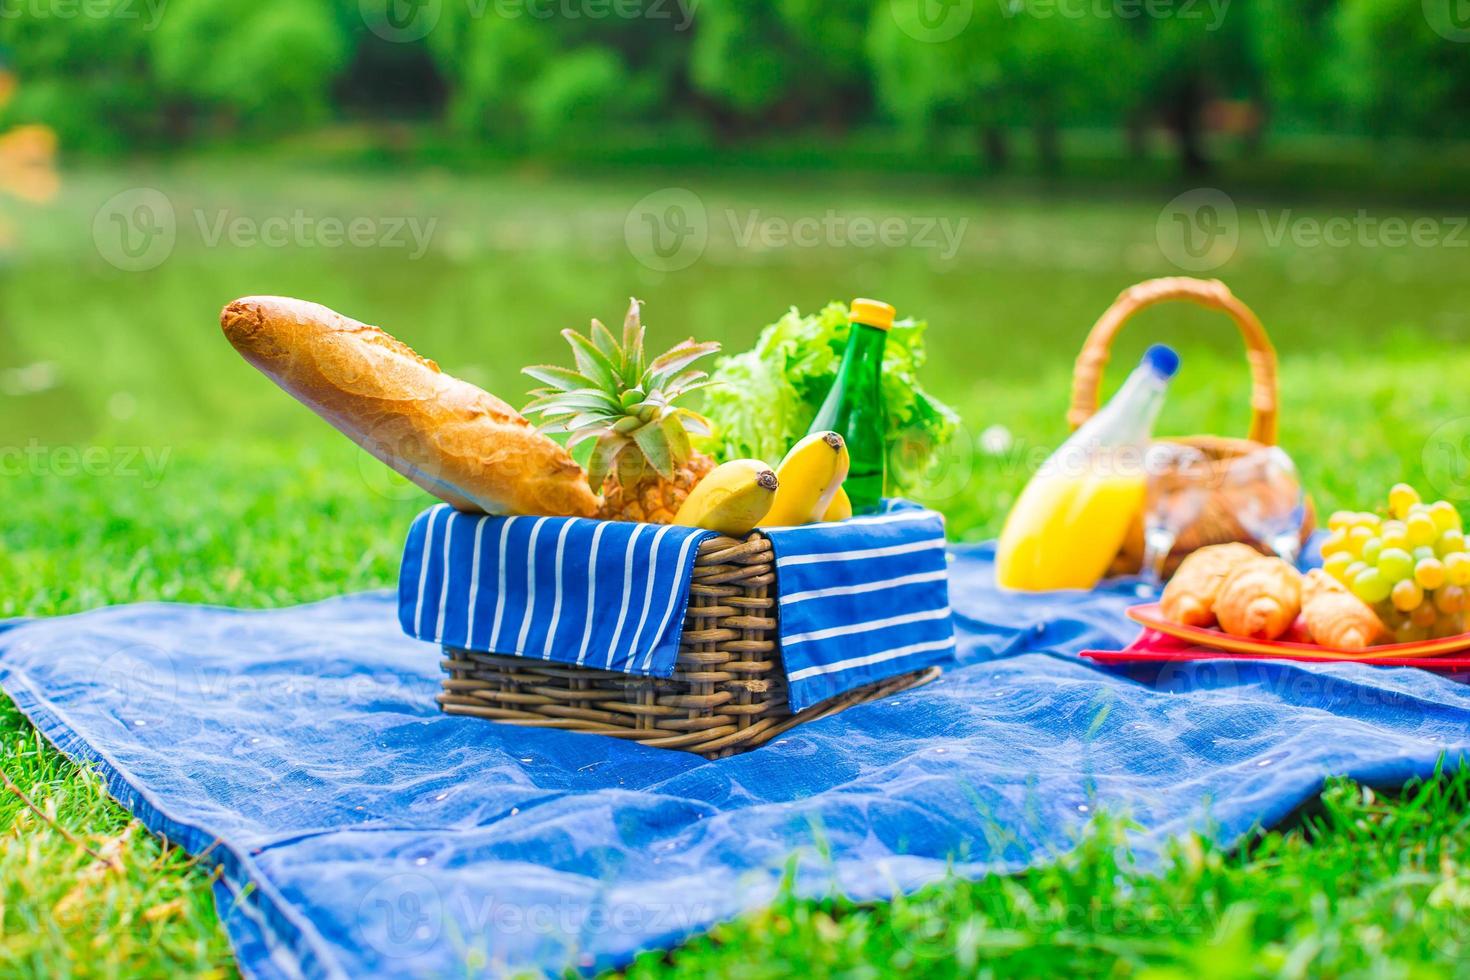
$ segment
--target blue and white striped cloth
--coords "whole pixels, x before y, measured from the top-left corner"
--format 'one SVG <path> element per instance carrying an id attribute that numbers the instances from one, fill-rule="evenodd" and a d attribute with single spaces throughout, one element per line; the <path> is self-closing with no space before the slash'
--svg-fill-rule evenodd
<path id="1" fill-rule="evenodd" d="M 418 516 L 410 531 L 399 577 L 399 622 L 409 635 L 441 645 L 650 676 L 671 677 L 677 659 L 693 566 L 700 543 L 713 533 L 690 528 L 567 518 L 469 516 L 440 504 Z M 800 710 L 855 687 L 949 659 L 955 650 L 948 598 L 942 517 L 912 504 L 894 501 L 885 513 L 839 523 L 767 530 L 775 552 L 782 652 L 793 709 Z"/>
<path id="2" fill-rule="evenodd" d="M 947 562 L 943 517 L 907 501 L 888 501 L 885 513 L 854 518 L 845 522 L 766 530 L 776 556 L 781 644 L 793 709 L 802 710 L 855 687 L 951 660 L 956 649 L 948 597 Z"/>
<path id="3" fill-rule="evenodd" d="M 714 534 L 700 529 L 575 518 L 491 517 L 461 513 L 439 504 L 417 517 L 410 531 L 400 572 L 400 623 L 409 635 L 446 646 L 599 668 L 626 673 L 667 677 L 674 672 L 697 545 Z"/>

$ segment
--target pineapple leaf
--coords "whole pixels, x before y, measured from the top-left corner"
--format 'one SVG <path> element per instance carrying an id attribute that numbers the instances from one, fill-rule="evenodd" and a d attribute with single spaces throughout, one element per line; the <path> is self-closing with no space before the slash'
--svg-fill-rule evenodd
<path id="1" fill-rule="evenodd" d="M 723 384 L 721 381 L 709 380 L 709 376 L 706 372 L 694 370 L 686 372 L 673 380 L 664 390 L 671 393 L 671 397 L 678 398 L 699 390 Z"/>
<path id="2" fill-rule="evenodd" d="M 590 388 L 581 388 L 574 391 L 564 392 L 551 392 L 541 396 L 533 404 L 540 410 L 569 408 L 587 411 L 601 411 L 611 415 L 620 415 L 624 412 L 618 401 L 607 393 L 598 389 Z M 529 405 L 526 411 L 533 410 Z"/>
<path id="3" fill-rule="evenodd" d="M 696 369 L 686 371 L 671 379 L 664 390 L 682 392 L 689 385 L 710 377 L 707 371 Z"/>
<path id="4" fill-rule="evenodd" d="M 623 375 L 629 386 L 634 385 L 643 375 L 646 369 L 644 350 L 644 341 L 645 331 L 641 321 L 641 302 L 635 298 L 630 298 L 630 305 L 625 318 L 623 330 Z"/>
<path id="5" fill-rule="evenodd" d="M 564 329 L 562 335 L 572 348 L 578 369 L 593 386 L 608 390 L 616 390 L 620 387 L 618 383 L 617 370 L 607 357 L 592 341 L 570 329 Z"/>
<path id="6" fill-rule="evenodd" d="M 575 432 L 590 427 L 605 425 L 607 418 L 606 413 L 594 412 L 582 412 L 562 421 L 569 431 Z"/>
<path id="7" fill-rule="evenodd" d="M 558 391 L 572 391 L 584 386 L 587 379 L 573 370 L 551 365 L 535 365 L 521 369 L 522 373 Z"/>
<path id="8" fill-rule="evenodd" d="M 579 391 L 568 392 L 556 391 L 543 395 L 521 410 L 520 414 L 540 414 L 548 419 L 575 414 L 590 414 L 601 419 L 612 419 L 623 414 L 622 409 L 611 403 L 606 395 L 586 389 Z"/>
<path id="9" fill-rule="evenodd" d="M 617 456 L 616 467 L 617 478 L 624 488 L 635 488 L 646 480 L 649 472 L 649 465 L 641 452 L 634 452 L 624 452 Z"/>
<path id="10" fill-rule="evenodd" d="M 674 450 L 670 443 L 668 434 L 661 425 L 655 422 L 637 429 L 633 434 L 633 438 L 645 459 L 663 479 L 672 479 L 674 475 Z"/>
<path id="11" fill-rule="evenodd" d="M 622 441 L 604 437 L 598 441 L 588 462 L 588 480 L 591 490 L 595 493 L 599 493 L 606 477 L 611 471 L 622 448 Z"/>
<path id="12" fill-rule="evenodd" d="M 722 382 L 713 380 L 706 380 L 692 383 L 682 389 L 679 393 L 681 396 L 691 394 L 709 388 L 722 386 Z"/>
<path id="13" fill-rule="evenodd" d="M 578 410 L 571 408 L 543 408 L 534 402 L 523 408 L 521 414 L 528 416 L 535 414 L 541 415 L 541 423 L 549 424 L 562 421 L 577 414 Z"/>
<path id="14" fill-rule="evenodd" d="M 691 338 L 666 351 L 653 361 L 649 369 L 655 379 L 654 387 L 668 387 L 668 380 L 673 378 L 678 372 L 703 357 L 718 352 L 721 346 L 715 342 L 697 343 Z"/>
<path id="15" fill-rule="evenodd" d="M 624 410 L 629 417 L 636 418 L 645 418 L 650 411 L 662 408 L 664 404 L 663 402 L 651 397 L 649 399 L 627 406 Z"/>
<path id="16" fill-rule="evenodd" d="M 608 429 L 594 426 L 579 430 L 571 434 L 565 447 L 570 450 L 590 439 L 598 439 L 606 437 L 609 433 Z"/>
<path id="17" fill-rule="evenodd" d="M 591 322 L 591 337 L 594 343 L 608 358 L 616 366 L 621 367 L 622 351 L 610 330 L 599 320 L 594 318 Z"/>
<path id="18" fill-rule="evenodd" d="M 547 418 L 553 418 L 573 414 L 578 411 L 577 407 L 563 404 L 563 393 L 542 389 L 531 393 L 534 399 L 521 409 L 521 414 L 526 415 L 539 414 Z"/>
<path id="19" fill-rule="evenodd" d="M 712 427 L 708 419 L 701 415 L 690 410 L 680 408 L 673 417 L 677 418 L 684 429 L 690 433 L 701 436 L 708 436 L 712 434 Z"/>
<path id="20" fill-rule="evenodd" d="M 676 411 L 665 416 L 659 423 L 670 446 L 674 464 L 681 465 L 693 455 L 693 446 L 683 420 Z"/>

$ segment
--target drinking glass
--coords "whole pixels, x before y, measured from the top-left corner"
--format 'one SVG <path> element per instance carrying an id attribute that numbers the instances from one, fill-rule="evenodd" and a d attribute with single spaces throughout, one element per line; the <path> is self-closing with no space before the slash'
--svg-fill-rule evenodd
<path id="1" fill-rule="evenodd" d="M 1145 508 L 1145 550 L 1142 570 L 1146 589 L 1156 589 L 1162 585 L 1164 567 L 1179 535 L 1199 518 L 1207 499 L 1208 459 L 1199 450 L 1181 444 L 1162 442 L 1151 445 L 1144 460 L 1148 478 Z"/>
<path id="2" fill-rule="evenodd" d="M 1301 533 L 1306 517 L 1305 492 L 1295 465 L 1287 453 L 1278 447 L 1267 447 L 1236 460 L 1229 466 L 1228 491 L 1237 519 L 1244 530 L 1290 564 L 1295 565 L 1301 552 Z"/>

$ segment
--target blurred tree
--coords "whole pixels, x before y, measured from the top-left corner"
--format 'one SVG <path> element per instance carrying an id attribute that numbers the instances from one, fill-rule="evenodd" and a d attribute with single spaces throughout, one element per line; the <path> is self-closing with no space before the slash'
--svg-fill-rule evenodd
<path id="1" fill-rule="evenodd" d="M 588 45 L 579 47 L 548 62 L 532 86 L 523 94 L 522 103 L 532 137 L 543 143 L 596 128 L 599 124 L 632 115 L 618 107 L 627 107 L 634 84 L 618 55 L 605 47 Z"/>
<path id="2" fill-rule="evenodd" d="M 1341 53 L 1336 20 L 1341 0 L 1260 0 L 1246 11 L 1251 20 L 1247 30 L 1254 58 L 1261 67 L 1263 92 L 1272 116 L 1295 128 L 1322 130 L 1337 127 L 1346 122 L 1345 102 L 1337 87 L 1335 57 Z"/>
<path id="3" fill-rule="evenodd" d="M 1463 24 L 1450 21 L 1451 12 L 1464 7 L 1458 2 L 1435 5 L 1384 0 L 1342 0 L 1336 23 L 1342 47 L 1333 62 L 1333 77 L 1354 120 L 1375 135 L 1462 136 L 1470 119 L 1470 15 Z"/>
<path id="4" fill-rule="evenodd" d="M 872 103 L 863 41 L 873 6 L 872 0 L 702 0 L 697 7 L 690 74 L 695 91 L 710 100 L 709 115 L 726 136 L 741 135 L 757 128 L 792 127 L 821 121 L 842 129 L 866 116 Z"/>
<path id="5" fill-rule="evenodd" d="M 1183 171 L 1196 174 L 1209 168 L 1204 112 L 1209 101 L 1228 98 L 1260 101 L 1262 76 L 1250 38 L 1252 19 L 1229 15 L 1228 4 L 1217 8 L 1178 4 L 1161 8 L 1170 16 L 1142 17 L 1126 20 L 1129 45 L 1119 58 L 1120 76 L 1132 92 L 1126 103 L 1133 128 L 1155 119 L 1173 135 Z"/>
<path id="6" fill-rule="evenodd" d="M 522 121 L 517 102 L 526 85 L 553 59 L 556 50 L 551 32 L 537 30 L 529 21 L 500 18 L 473 18 L 466 9 L 451 4 L 443 13 L 438 26 L 427 38 L 429 48 L 449 86 L 449 119 L 460 132 L 505 137 L 516 131 Z"/>
<path id="7" fill-rule="evenodd" d="M 28 82 L 16 93 L 5 114 L 12 121 L 48 123 L 66 146 L 116 151 L 158 136 L 167 107 L 161 103 L 148 58 L 146 19 L 128 15 L 138 8 L 126 0 L 95 0 L 86 17 L 0 16 L 0 45 L 8 51 L 12 69 Z"/>
<path id="8" fill-rule="evenodd" d="M 450 90 L 449 117 L 459 131 L 514 141 L 549 142 L 587 136 L 610 123 L 667 118 L 683 67 L 681 29 L 685 24 L 678 4 L 649 2 L 638 8 L 645 16 L 599 17 L 548 16 L 559 9 L 540 1 L 490 6 L 486 14 L 469 5 L 445 4 L 439 25 L 426 39 Z"/>
<path id="9" fill-rule="evenodd" d="M 1150 125 L 1166 126 L 1188 171 L 1208 166 L 1211 127 L 1256 139 L 1267 106 L 1282 127 L 1436 137 L 1459 135 L 1470 117 L 1470 43 L 1470 25 L 1451 20 L 1457 0 L 1265 0 L 1233 6 L 1223 0 L 713 0 L 199 0 L 165 4 L 141 0 L 85 0 L 85 16 L 37 16 L 19 0 L 18 16 L 0 8 L 0 43 L 27 82 L 0 121 L 49 123 L 69 149 L 99 151 L 182 142 L 200 133 L 284 130 L 333 117 L 448 119 L 462 139 L 488 141 L 511 153 L 573 141 L 614 141 L 619 129 L 712 133 L 725 139 L 819 125 L 835 133 L 884 115 L 926 144 L 958 127 L 972 132 L 991 168 L 1007 166 L 1010 133 L 1029 129 L 1045 169 L 1061 165 L 1060 133 L 1069 126 L 1121 126 L 1141 154 Z"/>
<path id="10" fill-rule="evenodd" d="M 1031 127 L 1043 168 L 1052 172 L 1060 166 L 1059 127 L 1087 120 L 1122 98 L 1120 58 L 1123 38 L 1116 18 L 1060 15 L 1055 7 L 1010 0 L 1004 3 L 976 2 L 960 30 L 937 28 L 921 3 L 881 3 L 872 20 L 867 43 L 882 105 L 896 120 L 923 134 L 945 125 L 962 124 L 975 128 L 983 155 L 992 169 L 1004 169 L 1008 163 L 1007 129 Z"/>
<path id="11" fill-rule="evenodd" d="M 281 129 L 320 119 L 328 114 L 331 81 L 345 63 L 346 38 L 327 4 L 295 0 L 210 0 L 172 6 L 148 36 L 148 47 L 158 82 L 166 97 L 180 98 L 204 114 L 220 113 L 231 128 L 242 123 L 258 128 Z"/>
<path id="12" fill-rule="evenodd" d="M 333 102 L 341 111 L 368 118 L 439 118 L 446 112 L 448 87 L 425 38 L 399 36 L 393 32 L 388 3 L 399 4 L 407 11 L 420 11 L 405 0 L 333 0 L 333 16 L 351 54 L 333 88 Z M 417 15 L 424 16 L 435 8 L 425 6 Z"/>

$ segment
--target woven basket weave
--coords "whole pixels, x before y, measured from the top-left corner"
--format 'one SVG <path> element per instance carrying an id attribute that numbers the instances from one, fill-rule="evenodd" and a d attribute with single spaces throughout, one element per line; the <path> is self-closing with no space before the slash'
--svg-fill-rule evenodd
<path id="1" fill-rule="evenodd" d="M 791 712 L 778 641 L 772 546 L 757 532 L 743 541 L 721 536 L 702 543 L 696 559 L 679 653 L 672 678 L 655 678 L 448 648 L 442 665 L 448 674 L 438 700 L 445 713 L 474 716 L 509 724 L 596 733 L 720 759 L 756 747 L 796 725 L 928 682 L 940 674 L 937 668 L 899 675 L 843 694 L 797 713 Z"/>

